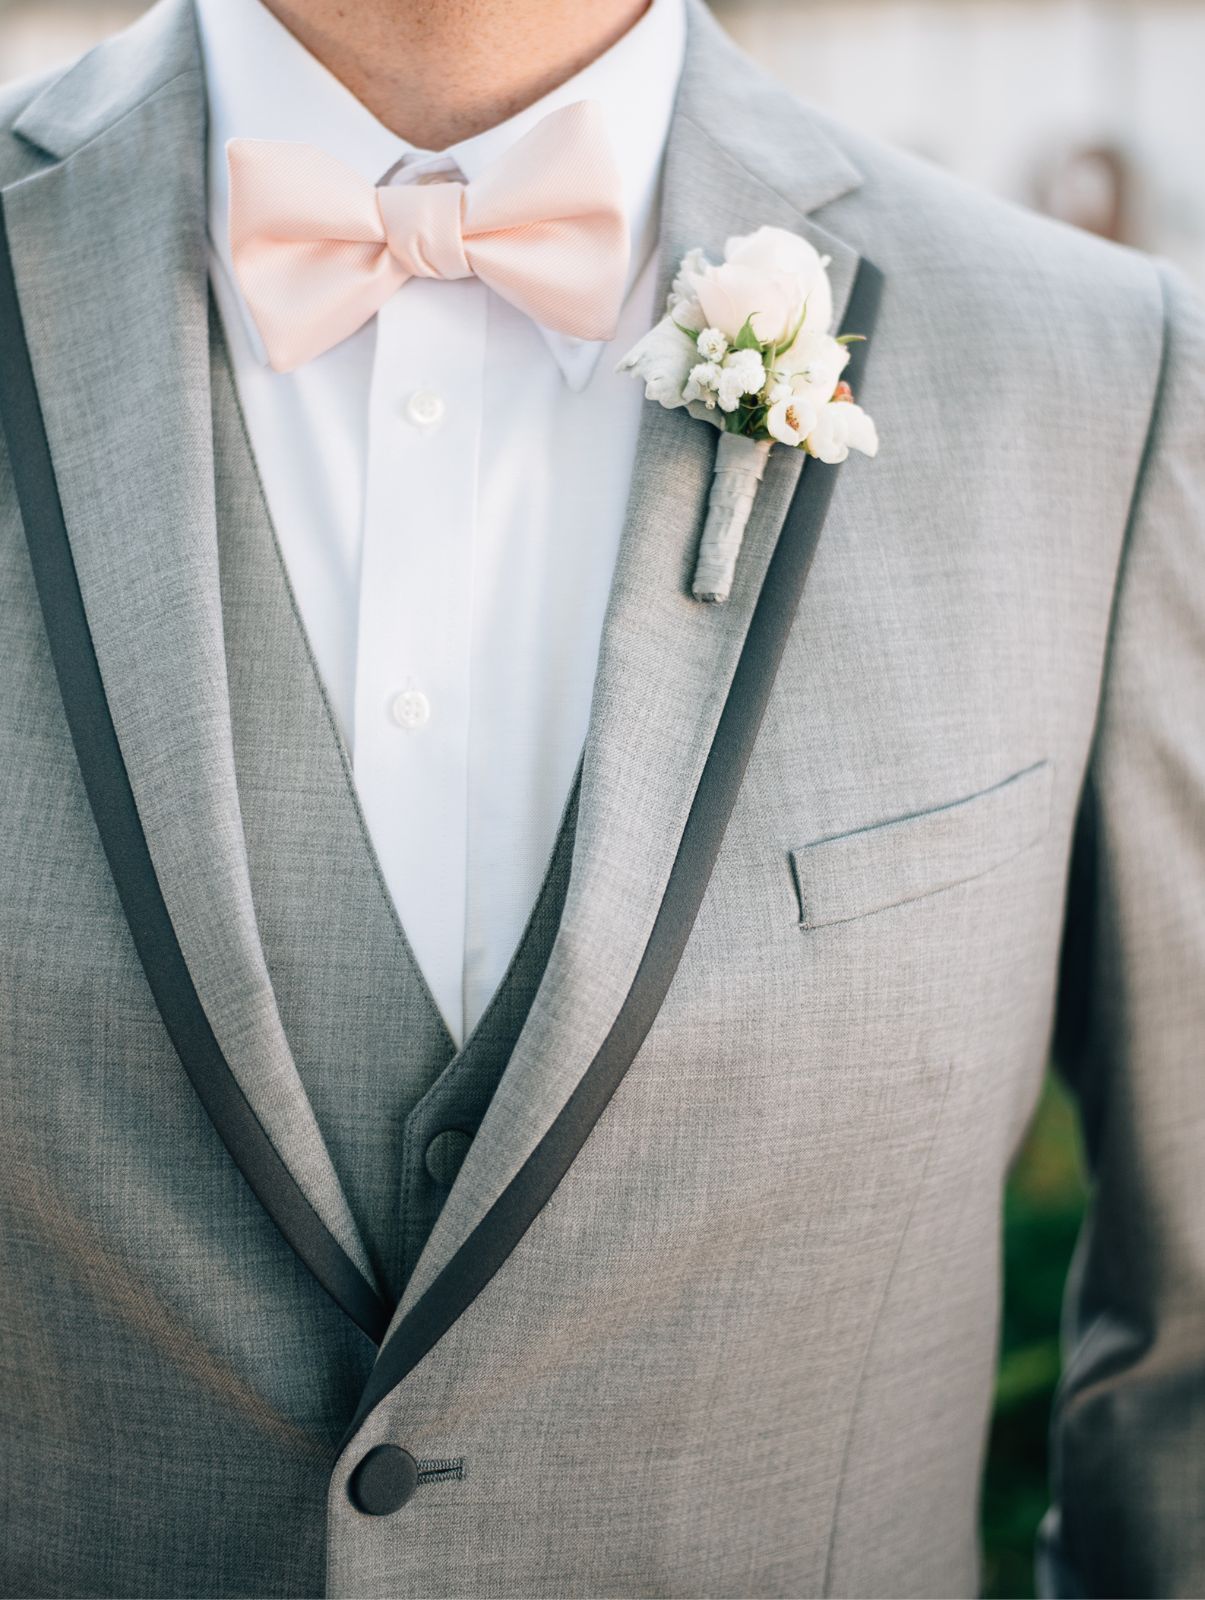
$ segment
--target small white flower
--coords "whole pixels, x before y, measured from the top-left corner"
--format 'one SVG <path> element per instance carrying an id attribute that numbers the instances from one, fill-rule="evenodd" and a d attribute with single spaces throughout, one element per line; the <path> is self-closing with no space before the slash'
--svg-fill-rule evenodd
<path id="1" fill-rule="evenodd" d="M 705 361 L 717 363 L 723 360 L 728 351 L 728 341 L 722 332 L 714 328 L 706 328 L 698 335 L 697 346 L 700 354 L 704 357 Z"/>
<path id="2" fill-rule="evenodd" d="M 734 374 L 726 369 L 722 369 L 717 394 L 719 406 L 725 413 L 731 413 L 737 409 L 746 391 L 739 373 Z"/>
<path id="3" fill-rule="evenodd" d="M 817 412 L 814 406 L 804 397 L 793 396 L 789 390 L 786 396 L 776 401 L 771 407 L 766 420 L 768 430 L 774 439 L 789 446 L 796 447 L 803 445 L 816 426 Z"/>
<path id="4" fill-rule="evenodd" d="M 721 367 L 710 362 L 706 387 L 714 390 L 720 409 L 727 413 L 737 410 L 743 396 L 760 392 L 767 376 L 759 352 L 752 350 L 742 350 L 729 353 Z"/>
<path id="5" fill-rule="evenodd" d="M 694 402 L 702 402 L 709 410 L 714 408 L 717 402 L 717 393 L 722 376 L 722 368 L 714 362 L 704 362 L 696 365 L 691 369 L 682 394 L 683 401 L 688 405 Z"/>
<path id="6" fill-rule="evenodd" d="M 760 352 L 753 349 L 743 349 L 729 354 L 724 361 L 723 368 L 724 372 L 731 375 L 730 380 L 734 385 L 739 380 L 743 385 L 742 393 L 759 393 L 766 380 L 766 371 Z"/>
<path id="7" fill-rule="evenodd" d="M 846 459 L 852 448 L 872 457 L 878 452 L 878 438 L 874 423 L 861 407 L 851 401 L 838 400 L 820 407 L 815 425 L 810 431 L 805 442 L 808 452 L 827 464 L 838 464 Z"/>
<path id="8" fill-rule="evenodd" d="M 826 333 L 805 329 L 791 348 L 779 358 L 780 369 L 791 379 L 793 391 L 797 394 L 805 394 L 817 406 L 825 404 L 832 396 L 841 374 L 850 359 L 848 347 Z"/>

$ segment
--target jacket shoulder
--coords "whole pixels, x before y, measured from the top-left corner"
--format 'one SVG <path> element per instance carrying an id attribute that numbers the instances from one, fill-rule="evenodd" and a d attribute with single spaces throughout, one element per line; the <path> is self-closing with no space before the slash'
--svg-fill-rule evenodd
<path id="1" fill-rule="evenodd" d="M 58 67 L 0 89 L 0 186 L 9 185 L 53 159 L 67 156 L 119 121 L 126 113 L 179 80 L 203 77 L 193 0 L 158 0 L 133 23 Z"/>
<path id="2" fill-rule="evenodd" d="M 924 160 L 828 122 L 827 130 L 862 176 L 862 184 L 818 213 L 817 221 L 854 245 L 884 272 L 892 300 L 930 349 L 920 356 L 988 383 L 1039 398 L 1051 407 L 1094 404 L 1110 393 L 1127 412 L 1130 427 L 1145 430 L 1161 367 L 1167 323 L 1169 270 L 1154 258 L 1054 220 L 979 189 Z"/>
<path id="3" fill-rule="evenodd" d="M 874 239 L 864 240 L 873 258 L 875 244 L 884 258 L 884 270 L 941 272 L 1004 295 L 1004 310 L 1014 297 L 1030 298 L 1035 285 L 1073 301 L 1085 315 L 1097 315 L 1105 305 L 1136 297 L 1147 311 L 1161 303 L 1157 264 L 1140 251 L 1105 240 L 983 190 L 924 159 L 822 119 L 828 133 L 862 174 L 862 187 L 830 208 L 835 220 L 839 212 L 852 218 L 862 207 L 873 220 Z"/>
<path id="4" fill-rule="evenodd" d="M 73 69 L 77 62 L 69 61 L 48 70 L 0 86 L 0 189 L 43 167 L 46 156 L 14 130 L 25 111 L 43 92 Z"/>

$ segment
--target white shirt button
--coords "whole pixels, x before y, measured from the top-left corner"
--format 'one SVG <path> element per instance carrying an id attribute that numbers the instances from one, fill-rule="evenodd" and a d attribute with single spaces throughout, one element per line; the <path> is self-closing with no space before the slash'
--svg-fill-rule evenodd
<path id="1" fill-rule="evenodd" d="M 420 728 L 428 722 L 431 712 L 429 700 L 421 690 L 409 689 L 400 692 L 394 696 L 390 703 L 390 714 L 395 724 L 404 729 L 411 730 Z"/>
<path id="2" fill-rule="evenodd" d="M 417 390 L 406 400 L 405 413 L 409 421 L 418 427 L 425 428 L 432 427 L 442 419 L 446 409 L 444 399 L 430 390 Z"/>

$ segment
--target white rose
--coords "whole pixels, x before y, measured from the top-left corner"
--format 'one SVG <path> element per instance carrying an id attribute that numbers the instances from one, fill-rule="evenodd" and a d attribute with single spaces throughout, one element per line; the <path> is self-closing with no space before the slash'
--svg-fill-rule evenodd
<path id="1" fill-rule="evenodd" d="M 749 234 L 730 237 L 725 243 L 724 260 L 753 266 L 763 270 L 801 275 L 811 279 L 826 265 L 829 258 L 822 258 L 808 240 L 787 230 L 771 226 L 764 226 Z"/>
<path id="2" fill-rule="evenodd" d="M 711 268 L 698 281 L 698 298 L 708 324 L 718 329 L 732 342 L 751 317 L 754 336 L 763 344 L 775 344 L 788 337 L 799 321 L 803 308 L 803 291 L 799 279 L 792 274 L 777 274 L 739 264 L 725 264 Z"/>
<path id="3" fill-rule="evenodd" d="M 630 350 L 617 365 L 616 372 L 633 371 L 644 380 L 646 397 L 669 409 L 684 405 L 683 391 L 695 361 L 696 352 L 692 342 L 668 317 L 663 319 Z"/>
<path id="4" fill-rule="evenodd" d="M 878 449 L 877 431 L 872 420 L 857 404 L 847 401 L 834 401 L 820 408 L 815 426 L 811 429 L 805 442 L 808 452 L 827 464 L 838 464 L 846 459 L 851 448 L 870 456 L 874 456 Z"/>
<path id="5" fill-rule="evenodd" d="M 771 406 L 766 421 L 767 428 L 774 439 L 792 447 L 803 445 L 808 436 L 816 426 L 817 414 L 815 407 L 805 398 L 788 395 Z"/>
<path id="6" fill-rule="evenodd" d="M 833 319 L 832 296 L 826 269 L 831 258 L 820 255 L 810 242 L 798 235 L 783 229 L 767 226 L 747 235 L 731 237 L 725 244 L 725 262 L 771 275 L 785 275 L 794 279 L 800 287 L 800 299 L 806 298 L 805 328 L 825 333 L 830 330 Z"/>

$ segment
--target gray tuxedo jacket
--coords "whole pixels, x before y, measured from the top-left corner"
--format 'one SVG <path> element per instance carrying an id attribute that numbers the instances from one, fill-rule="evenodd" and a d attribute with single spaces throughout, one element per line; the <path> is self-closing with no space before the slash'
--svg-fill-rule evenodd
<path id="1" fill-rule="evenodd" d="M 392 1293 L 363 1229 L 354 1132 L 330 1132 L 342 1097 L 298 1068 L 320 1038 L 347 1091 L 439 1044 L 398 945 L 369 950 L 371 880 L 307 668 L 245 459 L 230 489 L 235 405 L 210 364 L 204 235 L 204 83 L 188 0 L 168 0 L 70 69 L 0 98 L 0 336 L 0 802 L 0 1590 L 9 1595 L 651 1596 L 970 1595 L 977 1585 L 977 1492 L 995 1371 L 1003 1179 L 1034 1106 L 1052 1041 L 1080 1100 L 1095 1192 L 1069 1295 L 1045 1581 L 1082 1594 L 1201 1595 L 1205 1575 L 1205 316 L 1174 273 L 1007 207 L 805 111 L 731 49 L 696 5 L 665 171 L 661 265 L 767 222 L 801 232 L 829 256 L 841 316 L 874 324 L 858 386 L 884 448 L 837 470 L 774 451 L 727 606 L 701 607 L 688 594 L 717 435 L 682 413 L 647 407 L 598 671 L 566 886 L 544 966 L 455 1177 Z M 269 675 L 275 704 L 309 707 L 253 774 L 255 685 Z"/>

